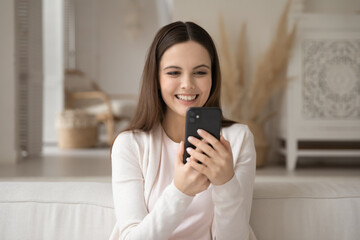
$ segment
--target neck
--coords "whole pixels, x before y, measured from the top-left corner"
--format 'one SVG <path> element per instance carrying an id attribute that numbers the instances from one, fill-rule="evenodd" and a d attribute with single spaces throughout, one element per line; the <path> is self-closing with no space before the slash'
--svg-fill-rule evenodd
<path id="1" fill-rule="evenodd" d="M 162 126 L 165 132 L 169 138 L 175 142 L 179 143 L 180 141 L 184 141 L 185 135 L 185 117 L 180 116 L 176 116 L 169 114 L 165 114 L 164 120 L 162 122 Z"/>

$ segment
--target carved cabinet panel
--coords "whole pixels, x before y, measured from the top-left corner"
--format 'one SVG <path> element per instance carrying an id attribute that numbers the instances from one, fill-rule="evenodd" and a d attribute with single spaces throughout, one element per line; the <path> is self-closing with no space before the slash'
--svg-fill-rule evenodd
<path id="1" fill-rule="evenodd" d="M 351 157 L 360 158 L 360 22 L 360 16 L 354 15 L 343 16 L 337 15 L 319 15 L 304 14 L 297 16 L 298 28 L 297 39 L 288 69 L 288 76 L 292 79 L 287 87 L 279 120 L 280 138 L 285 145 L 279 150 L 287 157 L 287 170 L 294 170 L 298 157 L 316 157 L 320 156 L 329 157 Z M 308 142 L 316 143 L 312 145 L 320 146 L 319 142 L 328 143 L 329 148 L 306 148 L 302 146 L 312 146 Z"/>
<path id="2" fill-rule="evenodd" d="M 309 119 L 360 119 L 360 39 L 348 40 L 330 40 L 332 39 L 325 40 L 307 39 L 303 41 L 302 47 L 303 57 L 302 61 L 303 69 L 303 91 L 302 96 L 304 103 L 302 107 L 304 118 Z"/>

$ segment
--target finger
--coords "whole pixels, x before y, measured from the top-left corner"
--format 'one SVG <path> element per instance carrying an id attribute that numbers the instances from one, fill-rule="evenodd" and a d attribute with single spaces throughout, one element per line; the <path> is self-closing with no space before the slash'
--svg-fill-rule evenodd
<path id="1" fill-rule="evenodd" d="M 180 145 L 177 152 L 177 159 L 176 164 L 179 165 L 183 165 L 183 161 L 184 149 L 184 142 L 182 141 L 181 140 Z"/>
<path id="2" fill-rule="evenodd" d="M 214 157 L 216 155 L 216 151 L 208 144 L 206 140 L 200 140 L 196 138 L 192 137 L 189 137 L 188 140 L 191 143 L 195 146 L 198 151 L 198 152 L 202 152 L 209 156 L 210 157 Z"/>
<path id="3" fill-rule="evenodd" d="M 193 160 L 198 161 L 199 161 L 205 165 L 208 166 L 213 164 L 211 159 L 206 155 L 203 153 L 198 152 L 191 148 L 187 148 L 186 151 L 190 154 L 191 158 L 190 158 L 193 162 Z"/>
<path id="4" fill-rule="evenodd" d="M 207 142 L 203 139 L 199 139 L 193 136 L 189 136 L 187 140 L 191 143 L 193 142 L 189 141 L 190 138 L 198 141 L 202 141 Z M 195 150 L 200 152 L 201 150 L 198 148 L 193 144 L 191 145 L 193 145 L 192 148 L 195 149 Z"/>
<path id="5" fill-rule="evenodd" d="M 198 160 L 193 157 L 190 156 L 187 161 L 195 161 L 199 163 L 200 164 L 205 165 L 203 166 L 207 167 L 209 166 L 205 164 L 204 161 L 202 162 Z"/>
<path id="6" fill-rule="evenodd" d="M 225 149 L 225 148 L 220 141 L 210 134 L 204 130 L 200 129 L 197 130 L 198 134 L 210 144 L 217 152 L 224 151 Z"/>
<path id="7" fill-rule="evenodd" d="M 201 164 L 200 164 L 196 161 L 192 159 L 191 158 L 189 162 L 188 160 L 188 164 L 193 168 L 200 173 L 205 175 L 205 176 L 209 178 L 208 175 L 208 169 L 205 165 Z"/>
<path id="8" fill-rule="evenodd" d="M 194 147 L 195 151 L 202 152 L 202 150 L 194 145 L 195 149 Z M 190 141 L 189 140 L 189 142 L 190 142 Z"/>

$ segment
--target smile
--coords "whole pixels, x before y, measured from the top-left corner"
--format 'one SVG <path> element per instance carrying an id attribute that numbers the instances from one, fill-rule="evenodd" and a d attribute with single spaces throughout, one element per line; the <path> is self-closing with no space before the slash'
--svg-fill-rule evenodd
<path id="1" fill-rule="evenodd" d="M 183 101 L 192 101 L 196 99 L 199 95 L 197 94 L 193 94 L 195 95 L 175 95 L 176 98 Z"/>

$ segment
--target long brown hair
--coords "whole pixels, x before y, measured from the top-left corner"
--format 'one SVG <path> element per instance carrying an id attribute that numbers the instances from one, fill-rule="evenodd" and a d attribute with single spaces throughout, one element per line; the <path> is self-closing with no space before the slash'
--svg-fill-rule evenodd
<path id="1" fill-rule="evenodd" d="M 202 45 L 209 53 L 211 60 L 212 84 L 209 97 L 204 107 L 220 107 L 220 98 L 221 76 L 218 57 L 214 42 L 208 33 L 200 26 L 192 22 L 182 22 L 178 21 L 167 25 L 161 28 L 157 33 L 148 51 L 144 68 L 142 75 L 142 83 L 140 92 L 138 105 L 134 116 L 130 122 L 129 125 L 124 131 L 131 130 L 139 130 L 147 132 L 151 130 L 159 124 L 163 120 L 166 109 L 166 105 L 162 97 L 160 92 L 159 75 L 158 71 L 161 58 L 165 51 L 172 46 L 178 43 L 189 41 L 194 41 Z M 231 121 L 223 118 L 222 126 L 225 127 L 235 123 Z"/>

